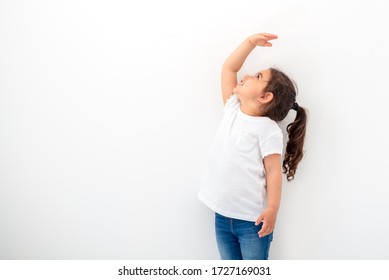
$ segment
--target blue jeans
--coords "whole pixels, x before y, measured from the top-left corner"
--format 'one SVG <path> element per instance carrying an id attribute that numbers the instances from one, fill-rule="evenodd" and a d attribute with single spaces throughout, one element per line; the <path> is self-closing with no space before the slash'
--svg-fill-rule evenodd
<path id="1" fill-rule="evenodd" d="M 273 233 L 270 234 L 261 238 L 258 236 L 258 232 L 262 229 L 262 223 L 255 227 L 255 222 L 235 219 L 226 217 L 216 213 L 215 216 L 215 224 L 216 238 L 221 260 L 267 260 L 271 242 L 273 238 Z"/>

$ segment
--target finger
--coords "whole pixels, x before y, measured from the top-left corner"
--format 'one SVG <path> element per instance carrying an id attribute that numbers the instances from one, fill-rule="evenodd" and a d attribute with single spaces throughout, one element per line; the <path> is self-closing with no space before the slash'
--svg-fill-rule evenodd
<path id="1" fill-rule="evenodd" d="M 268 224 L 265 220 L 262 225 L 262 227 L 260 231 L 258 233 L 260 237 L 264 236 L 266 231 L 268 230 Z"/>
<path id="2" fill-rule="evenodd" d="M 267 47 L 271 47 L 272 45 L 273 44 L 269 42 L 265 42 L 264 46 Z"/>
<path id="3" fill-rule="evenodd" d="M 259 233 L 259 237 L 261 237 L 261 238 L 268 235 L 272 232 L 272 229 L 269 227 L 265 228 L 264 228 L 262 232 L 262 229 Z"/>
<path id="4" fill-rule="evenodd" d="M 268 223 L 264 223 L 261 230 L 258 233 L 260 237 L 266 236 L 267 235 L 271 233 L 272 231 L 273 233 L 274 228 L 274 224 Z"/>
<path id="5" fill-rule="evenodd" d="M 262 228 L 258 233 L 259 237 L 261 238 L 267 235 L 268 233 L 268 232 L 267 228 Z"/>
<path id="6" fill-rule="evenodd" d="M 270 225 L 266 228 L 268 229 L 264 232 L 263 236 L 264 236 L 268 235 L 274 231 L 274 225 Z"/>
<path id="7" fill-rule="evenodd" d="M 269 229 L 270 230 L 267 230 L 259 235 L 260 238 L 264 237 L 268 235 L 273 231 Z"/>
<path id="8" fill-rule="evenodd" d="M 263 214 L 262 216 L 261 214 L 255 223 L 256 227 L 257 226 L 261 223 L 264 218 Z"/>
<path id="9" fill-rule="evenodd" d="M 278 35 L 269 33 L 264 32 L 266 33 L 262 33 L 262 35 L 266 36 L 268 38 L 273 39 L 277 39 L 278 37 Z"/>

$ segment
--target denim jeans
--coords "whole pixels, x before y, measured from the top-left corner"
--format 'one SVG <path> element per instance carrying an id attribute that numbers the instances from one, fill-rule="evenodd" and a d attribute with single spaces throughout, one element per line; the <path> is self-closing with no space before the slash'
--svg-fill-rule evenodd
<path id="1" fill-rule="evenodd" d="M 215 224 L 216 238 L 221 260 L 267 260 L 271 242 L 273 238 L 273 233 L 270 234 L 261 238 L 258 236 L 258 232 L 262 229 L 262 223 L 255 227 L 255 222 L 236 219 L 225 217 L 215 212 Z"/>

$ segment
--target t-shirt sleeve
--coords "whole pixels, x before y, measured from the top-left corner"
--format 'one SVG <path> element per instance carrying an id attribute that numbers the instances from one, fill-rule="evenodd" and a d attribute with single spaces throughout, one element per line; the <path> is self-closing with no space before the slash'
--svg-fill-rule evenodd
<path id="1" fill-rule="evenodd" d="M 227 100 L 224 106 L 224 112 L 228 111 L 229 110 L 233 110 L 237 108 L 238 105 L 239 107 L 240 102 L 236 95 L 237 94 L 232 94 Z"/>
<path id="2" fill-rule="evenodd" d="M 260 143 L 260 147 L 262 156 L 262 158 L 264 158 L 269 155 L 274 154 L 278 154 L 282 155 L 283 147 L 283 135 L 281 130 L 279 130 L 271 135 L 263 141 Z"/>

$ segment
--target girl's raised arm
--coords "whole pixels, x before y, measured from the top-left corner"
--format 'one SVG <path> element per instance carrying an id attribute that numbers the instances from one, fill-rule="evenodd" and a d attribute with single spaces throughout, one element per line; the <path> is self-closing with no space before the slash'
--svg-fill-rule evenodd
<path id="1" fill-rule="evenodd" d="M 223 102 L 226 103 L 227 99 L 233 94 L 233 90 L 237 84 L 237 73 L 241 68 L 243 64 L 248 56 L 256 46 L 262 46 L 271 47 L 272 45 L 269 40 L 277 39 L 279 37 L 273 34 L 267 33 L 259 33 L 249 37 L 240 44 L 223 63 L 222 70 L 221 80 L 222 88 L 222 94 Z"/>

